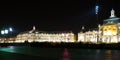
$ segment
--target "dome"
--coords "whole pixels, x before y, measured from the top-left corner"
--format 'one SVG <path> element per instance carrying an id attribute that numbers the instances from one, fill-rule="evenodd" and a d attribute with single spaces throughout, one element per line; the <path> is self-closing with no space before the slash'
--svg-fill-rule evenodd
<path id="1" fill-rule="evenodd" d="M 110 18 L 104 20 L 104 24 L 107 25 L 112 24 L 116 24 L 120 23 L 120 18 L 119 18 L 115 16 L 115 12 L 112 8 L 111 13 L 111 14 Z"/>

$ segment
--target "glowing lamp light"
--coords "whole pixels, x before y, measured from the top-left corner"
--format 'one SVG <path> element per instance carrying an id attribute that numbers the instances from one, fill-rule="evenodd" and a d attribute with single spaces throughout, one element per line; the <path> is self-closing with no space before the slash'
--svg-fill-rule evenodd
<path id="1" fill-rule="evenodd" d="M 3 30 L 1 30 L 1 34 L 5 34 L 5 31 Z"/>
<path id="2" fill-rule="evenodd" d="M 98 4 L 95 8 L 96 14 L 98 14 L 99 5 L 98 7 Z"/>
<path id="3" fill-rule="evenodd" d="M 13 29 L 11 28 L 9 28 L 9 31 L 13 31 Z"/>
<path id="4" fill-rule="evenodd" d="M 5 34 L 8 34 L 8 30 L 6 28 L 4 31 Z"/>

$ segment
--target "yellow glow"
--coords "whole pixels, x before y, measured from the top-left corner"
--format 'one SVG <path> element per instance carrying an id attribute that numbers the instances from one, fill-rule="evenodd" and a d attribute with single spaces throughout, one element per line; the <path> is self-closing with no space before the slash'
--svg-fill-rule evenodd
<path id="1" fill-rule="evenodd" d="M 103 31 L 103 35 L 116 35 L 117 33 L 117 26 L 115 25 L 112 25 L 108 26 L 104 26 Z"/>
<path id="2" fill-rule="evenodd" d="M 79 41 L 84 42 L 84 38 L 85 40 L 84 35 L 85 34 L 80 34 L 79 32 L 78 37 L 78 42 L 81 42 Z"/>
<path id="3" fill-rule="evenodd" d="M 72 33 L 36 33 L 38 34 L 34 33 L 24 33 L 26 34 L 21 34 L 17 35 L 16 41 L 14 42 L 25 42 L 25 40 L 28 40 L 28 42 L 34 42 L 32 41 L 41 42 L 74 42 L 74 34 Z"/>

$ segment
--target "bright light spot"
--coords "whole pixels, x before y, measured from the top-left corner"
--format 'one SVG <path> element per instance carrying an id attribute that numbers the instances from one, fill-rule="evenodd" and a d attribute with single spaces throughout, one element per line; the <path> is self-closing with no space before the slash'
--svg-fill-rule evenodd
<path id="1" fill-rule="evenodd" d="M 39 32 L 34 32 L 37 33 Z"/>
<path id="2" fill-rule="evenodd" d="M 66 34 L 66 37 L 68 37 L 68 34 Z"/>
<path id="3" fill-rule="evenodd" d="M 15 53 L 15 52 L 14 48 L 9 46 L 11 48 L 1 48 L 0 51 L 10 52 Z"/>
<path id="4" fill-rule="evenodd" d="M 5 31 L 3 30 L 2 29 L 1 34 L 5 34 Z"/>
<path id="5" fill-rule="evenodd" d="M 97 15 L 98 13 L 99 6 L 96 6 L 95 9 Z"/>
<path id="6" fill-rule="evenodd" d="M 7 29 L 4 31 L 6 35 L 7 33 L 8 35 L 8 30 Z"/>
<path id="7" fill-rule="evenodd" d="M 13 46 L 9 46 L 9 48 L 13 49 L 15 47 Z"/>
<path id="8" fill-rule="evenodd" d="M 64 34 L 61 35 L 64 36 Z"/>
<path id="9" fill-rule="evenodd" d="M 120 30 L 120 27 L 119 28 Z"/>
<path id="10" fill-rule="evenodd" d="M 96 8 L 97 9 L 100 7 L 97 5 Z"/>
<path id="11" fill-rule="evenodd" d="M 13 29 L 11 28 L 9 28 L 9 31 L 13 31 Z"/>
<path id="12" fill-rule="evenodd" d="M 81 41 L 84 42 L 84 35 L 80 35 L 78 38 L 79 40 L 77 41 Z"/>

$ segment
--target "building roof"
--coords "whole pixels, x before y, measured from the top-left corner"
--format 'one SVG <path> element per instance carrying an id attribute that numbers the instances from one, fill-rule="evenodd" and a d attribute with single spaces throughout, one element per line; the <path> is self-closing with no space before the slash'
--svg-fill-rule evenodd
<path id="1" fill-rule="evenodd" d="M 42 31 L 36 30 L 35 26 L 33 26 L 33 29 L 29 31 L 26 31 L 19 34 L 24 34 L 28 33 L 26 34 L 37 33 L 43 33 L 50 34 L 54 34 L 67 33 L 72 33 L 72 31 Z"/>
<path id="2" fill-rule="evenodd" d="M 120 23 L 120 18 L 119 18 L 115 16 L 115 12 L 112 8 L 111 12 L 111 16 L 107 19 L 104 20 L 104 25 L 107 24 L 107 25 L 112 24 L 116 24 Z"/>
<path id="3" fill-rule="evenodd" d="M 103 21 L 107 21 L 116 20 L 120 20 L 120 18 L 116 17 L 111 17 L 113 18 L 106 19 Z"/>

